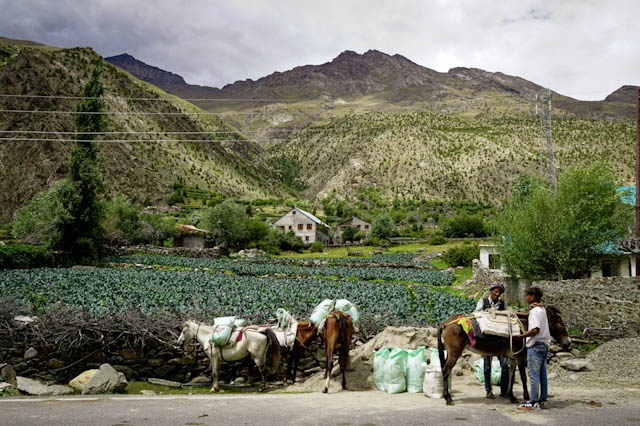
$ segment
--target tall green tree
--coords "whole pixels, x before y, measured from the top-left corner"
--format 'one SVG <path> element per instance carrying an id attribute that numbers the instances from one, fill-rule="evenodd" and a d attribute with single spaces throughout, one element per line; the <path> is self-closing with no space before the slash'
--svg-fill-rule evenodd
<path id="1" fill-rule="evenodd" d="M 372 225 L 371 234 L 374 237 L 381 239 L 381 240 L 390 238 L 392 234 L 393 230 L 393 222 L 390 215 L 387 213 L 381 213 L 375 220 Z"/>
<path id="2" fill-rule="evenodd" d="M 202 220 L 202 226 L 209 231 L 217 243 L 226 243 L 229 247 L 236 248 L 242 246 L 248 237 L 247 220 L 245 208 L 229 199 L 207 210 Z"/>
<path id="3" fill-rule="evenodd" d="M 106 126 L 102 114 L 97 114 L 105 108 L 101 98 L 104 91 L 102 83 L 100 82 L 101 66 L 97 63 L 84 89 L 84 98 L 76 105 L 76 142 L 71 152 L 69 167 L 69 186 L 63 187 L 60 192 L 61 202 L 68 214 L 57 218 L 50 244 L 52 248 L 67 252 L 73 261 L 96 258 L 104 240 L 104 230 L 100 224 L 104 215 L 104 207 L 100 197 L 104 194 L 104 183 L 99 161 L 97 145 L 94 141 L 100 132 L 104 131 Z"/>
<path id="4" fill-rule="evenodd" d="M 498 233 L 500 240 L 502 261 L 510 275 L 528 279 L 547 278 L 578 278 L 587 274 L 600 260 L 603 250 L 625 237 L 633 222 L 633 209 L 623 203 L 616 192 L 616 183 L 612 173 L 602 162 L 592 166 L 571 168 L 560 176 L 556 190 L 543 181 L 525 177 L 515 186 L 512 197 L 506 204 L 504 210 L 498 219 Z"/>

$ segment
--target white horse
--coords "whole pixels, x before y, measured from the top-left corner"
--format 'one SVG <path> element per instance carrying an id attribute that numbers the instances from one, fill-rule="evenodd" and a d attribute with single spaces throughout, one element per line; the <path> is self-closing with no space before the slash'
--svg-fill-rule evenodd
<path id="1" fill-rule="evenodd" d="M 275 372 L 279 370 L 280 356 L 280 347 L 276 336 L 269 328 L 244 328 L 235 330 L 231 335 L 230 344 L 219 346 L 210 341 L 214 327 L 188 320 L 183 323 L 182 331 L 177 341 L 178 345 L 188 344 L 195 338 L 200 344 L 211 362 L 213 383 L 211 392 L 219 392 L 219 372 L 221 361 L 239 361 L 250 355 L 258 368 L 262 377 L 261 391 L 266 390 L 265 366 L 266 355 L 269 349 L 271 350 Z"/>

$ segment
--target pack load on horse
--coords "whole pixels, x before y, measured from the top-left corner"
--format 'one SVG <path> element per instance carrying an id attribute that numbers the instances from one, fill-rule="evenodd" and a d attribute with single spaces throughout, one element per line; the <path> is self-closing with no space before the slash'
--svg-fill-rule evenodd
<path id="1" fill-rule="evenodd" d="M 286 387 L 288 380 L 295 384 L 296 375 L 299 359 L 308 346 L 317 337 L 317 328 L 312 322 L 308 321 L 299 322 L 286 310 L 279 308 L 276 312 L 277 325 L 273 326 L 272 329 L 279 342 L 283 352 L 288 355 L 287 370 L 286 375 L 283 380 L 283 383 Z"/>
<path id="2" fill-rule="evenodd" d="M 328 299 L 324 299 L 313 311 L 310 319 L 318 329 L 318 332 L 322 337 L 324 343 L 326 358 L 326 365 L 324 377 L 326 381 L 323 393 L 327 393 L 330 385 L 331 372 L 333 368 L 333 353 L 338 350 L 340 369 L 342 373 L 342 388 L 346 389 L 347 385 L 346 380 L 346 373 L 349 362 L 349 352 L 353 335 L 355 331 L 355 326 L 359 321 L 359 315 L 356 307 L 352 303 L 345 299 L 339 299 L 335 301 Z"/>
<path id="3" fill-rule="evenodd" d="M 439 328 L 437 337 L 440 362 L 442 366 L 443 386 L 443 395 L 448 405 L 454 404 L 447 385 L 450 374 L 458 359 L 467 348 L 474 352 L 482 355 L 499 356 L 506 356 L 509 360 L 509 383 L 507 395 L 512 402 L 518 402 L 513 393 L 513 386 L 515 378 L 515 366 L 518 365 L 525 400 L 529 399 L 526 375 L 526 353 L 524 340 L 512 339 L 512 335 L 521 334 L 527 327 L 526 314 L 518 314 L 512 311 L 501 311 L 506 313 L 500 316 L 497 312 L 477 312 L 470 314 L 455 314 L 444 320 Z M 571 341 L 559 311 L 553 305 L 546 308 L 551 336 L 564 348 L 571 347 Z M 475 314 L 484 314 L 485 324 L 487 332 L 483 333 Z M 494 313 L 497 320 L 493 321 Z M 514 328 L 514 316 L 516 324 Z"/>
<path id="4" fill-rule="evenodd" d="M 280 346 L 277 338 L 271 329 L 267 327 L 251 326 L 234 326 L 228 324 L 244 324 L 231 317 L 223 317 L 218 320 L 219 325 L 210 326 L 199 322 L 188 320 L 184 322 L 181 333 L 177 341 L 179 345 L 188 344 L 195 339 L 199 342 L 203 350 L 210 360 L 211 364 L 213 384 L 211 390 L 213 392 L 219 392 L 219 377 L 220 365 L 222 361 L 239 361 L 250 356 L 256 365 L 261 375 L 261 391 L 266 390 L 265 364 L 267 353 L 270 352 L 273 360 L 274 371 L 278 372 L 280 361 Z M 215 341 L 227 343 L 219 344 Z"/>

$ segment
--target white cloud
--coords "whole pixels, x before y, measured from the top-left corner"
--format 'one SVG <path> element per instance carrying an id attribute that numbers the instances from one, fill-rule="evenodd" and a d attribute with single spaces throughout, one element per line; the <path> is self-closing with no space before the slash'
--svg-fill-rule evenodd
<path id="1" fill-rule="evenodd" d="M 441 71 L 457 66 L 473 67 L 516 75 L 580 99 L 600 99 L 624 84 L 639 84 L 640 57 L 635 47 L 640 31 L 632 21 L 640 10 L 640 3 L 635 0 L 567 0 L 563 1 L 523 0 L 497 3 L 491 0 L 458 0 L 430 2 L 415 0 L 352 0 L 348 1 L 244 0 L 240 2 L 193 0 L 59 0 L 55 2 L 40 0 L 1 0 L 0 35 L 31 40 L 63 47 L 90 46 L 104 56 L 128 53 L 147 63 L 182 75 L 188 83 L 218 86 L 248 78 L 257 79 L 276 71 L 285 71 L 296 66 L 327 62 L 346 49 L 360 52 L 375 49 L 391 54 L 399 53 L 421 65 Z"/>

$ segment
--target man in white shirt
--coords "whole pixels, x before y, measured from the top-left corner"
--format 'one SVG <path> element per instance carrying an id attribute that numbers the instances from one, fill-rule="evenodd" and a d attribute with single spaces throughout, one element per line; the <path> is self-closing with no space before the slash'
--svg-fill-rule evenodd
<path id="1" fill-rule="evenodd" d="M 529 304 L 528 327 L 527 333 L 512 336 L 517 339 L 527 338 L 526 342 L 531 392 L 531 400 L 522 403 L 517 407 L 520 409 L 529 410 L 542 408 L 548 397 L 546 363 L 547 355 L 551 340 L 546 310 L 540 302 L 543 295 L 542 291 L 537 287 L 533 287 L 526 290 L 526 299 Z"/>

